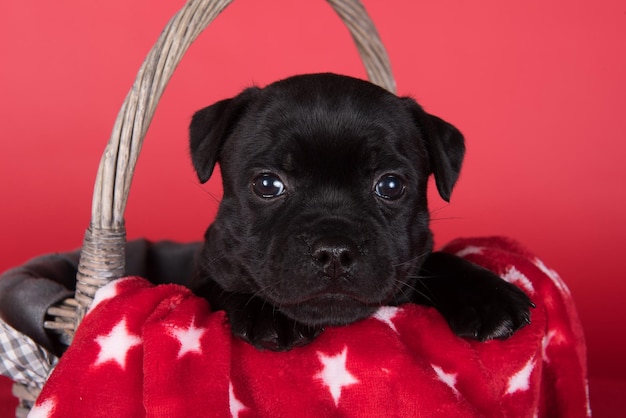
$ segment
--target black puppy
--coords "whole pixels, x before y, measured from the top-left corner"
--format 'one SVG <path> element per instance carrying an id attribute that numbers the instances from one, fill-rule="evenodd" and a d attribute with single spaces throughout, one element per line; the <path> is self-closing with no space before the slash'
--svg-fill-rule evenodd
<path id="1" fill-rule="evenodd" d="M 207 298 L 214 310 L 225 309 L 234 334 L 258 347 L 280 351 L 308 343 L 327 326 L 344 325 L 368 317 L 382 306 L 412 302 L 437 307 L 458 335 L 479 339 L 506 338 L 529 321 L 530 301 L 524 293 L 492 273 L 452 255 L 433 252 L 426 196 L 428 177 L 433 173 L 440 195 L 447 201 L 458 177 L 465 149 L 463 135 L 450 124 L 427 113 L 411 98 L 400 98 L 368 82 L 331 74 L 295 76 L 262 88 L 251 88 L 231 99 L 223 100 L 196 113 L 190 127 L 191 157 L 201 183 L 208 181 L 218 161 L 222 171 L 224 195 L 216 219 L 209 228 L 191 287 L 197 294 Z"/>

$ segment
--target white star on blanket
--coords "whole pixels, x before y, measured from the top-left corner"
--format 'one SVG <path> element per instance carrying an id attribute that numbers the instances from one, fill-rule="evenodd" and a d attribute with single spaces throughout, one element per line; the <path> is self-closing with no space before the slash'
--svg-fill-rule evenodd
<path id="1" fill-rule="evenodd" d="M 388 306 L 383 307 L 379 308 L 377 312 L 372 316 L 375 318 L 387 324 L 390 328 L 396 332 L 398 332 L 392 320 L 397 314 L 400 308 Z"/>
<path id="2" fill-rule="evenodd" d="M 502 276 L 504 280 L 510 283 L 515 284 L 524 289 L 528 292 L 531 296 L 535 294 L 535 290 L 533 286 L 531 281 L 514 266 L 510 266 Z"/>
<path id="3" fill-rule="evenodd" d="M 135 335 L 130 334 L 127 328 L 126 319 L 124 318 L 106 335 L 97 337 L 96 340 L 100 347 L 100 351 L 94 365 L 98 366 L 109 361 L 113 361 L 119 365 L 122 369 L 126 369 L 126 357 L 129 350 L 133 347 L 141 344 L 141 338 Z"/>
<path id="4" fill-rule="evenodd" d="M 460 396 L 460 394 L 456 388 L 458 373 L 446 373 L 441 367 L 431 364 L 431 366 L 437 375 L 438 379 L 450 387 L 456 396 Z"/>
<path id="5" fill-rule="evenodd" d="M 91 311 L 104 301 L 109 300 L 113 298 L 119 294 L 119 285 L 128 279 L 122 278 L 111 282 L 99 289 L 95 296 L 93 301 L 88 311 Z"/>
<path id="6" fill-rule="evenodd" d="M 200 339 L 206 330 L 201 328 L 197 328 L 192 321 L 188 328 L 173 328 L 170 330 L 170 334 L 177 339 L 181 346 L 180 347 L 177 357 L 179 359 L 188 353 L 193 353 L 202 354 L 202 347 L 200 341 Z"/>
<path id="7" fill-rule="evenodd" d="M 514 393 L 518 391 L 527 391 L 530 386 L 530 377 L 533 370 L 534 370 L 535 364 L 534 358 L 532 358 L 524 365 L 525 366 L 512 376 L 509 379 L 507 387 L 506 394 L 510 394 Z"/>
<path id="8" fill-rule="evenodd" d="M 43 403 L 35 405 L 32 409 L 28 415 L 28 418 L 46 418 L 50 417 L 55 407 L 55 403 L 54 399 L 46 399 Z"/>
<path id="9" fill-rule="evenodd" d="M 336 355 L 330 356 L 318 352 L 318 358 L 323 365 L 323 369 L 316 377 L 322 381 L 327 386 L 336 405 L 338 405 L 341 395 L 342 388 L 352 385 L 359 382 L 346 368 L 347 352 L 347 347 L 345 347 L 342 352 Z"/>
<path id="10" fill-rule="evenodd" d="M 247 410 L 247 408 L 242 402 L 237 399 L 235 395 L 233 386 L 231 381 L 229 385 L 229 405 L 231 416 L 234 418 L 239 418 L 239 414 L 243 411 Z"/>

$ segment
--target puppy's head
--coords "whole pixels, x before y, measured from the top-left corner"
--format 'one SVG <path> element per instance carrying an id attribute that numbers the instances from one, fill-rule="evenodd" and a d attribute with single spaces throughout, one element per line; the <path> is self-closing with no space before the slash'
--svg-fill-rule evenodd
<path id="1" fill-rule="evenodd" d="M 292 319 L 311 325 L 345 324 L 369 316 L 377 307 L 408 297 L 424 257 L 432 250 L 426 194 L 428 176 L 433 173 L 440 194 L 447 201 L 458 177 L 464 152 L 463 136 L 452 125 L 427 113 L 412 99 L 398 97 L 368 82 L 331 74 L 294 76 L 262 88 L 250 88 L 234 98 L 221 101 L 195 113 L 190 128 L 192 161 L 201 182 L 207 182 L 219 161 L 222 174 L 224 194 L 216 219 L 208 230 L 195 286 L 200 287 L 211 279 L 227 291 L 254 295 L 263 298 Z"/>

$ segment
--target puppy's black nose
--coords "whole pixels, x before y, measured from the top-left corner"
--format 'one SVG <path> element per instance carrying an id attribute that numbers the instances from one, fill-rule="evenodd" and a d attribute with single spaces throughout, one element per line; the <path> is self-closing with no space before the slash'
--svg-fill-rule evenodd
<path id="1" fill-rule="evenodd" d="M 336 237 L 327 237 L 319 239 L 313 243 L 311 250 L 311 254 L 316 264 L 322 267 L 323 273 L 332 279 L 337 279 L 346 275 L 349 269 L 356 261 L 359 255 L 358 249 L 354 243 L 347 239 Z"/>

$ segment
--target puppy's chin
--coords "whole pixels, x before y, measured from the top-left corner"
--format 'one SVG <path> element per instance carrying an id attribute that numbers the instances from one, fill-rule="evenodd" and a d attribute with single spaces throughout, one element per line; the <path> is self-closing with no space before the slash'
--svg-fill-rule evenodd
<path id="1" fill-rule="evenodd" d="M 349 296 L 338 294 L 329 294 L 316 297 L 306 301 L 292 304 L 286 303 L 280 304 L 280 311 L 289 317 L 303 324 L 313 326 L 342 326 L 370 317 L 379 307 L 379 305 L 368 305 Z"/>

